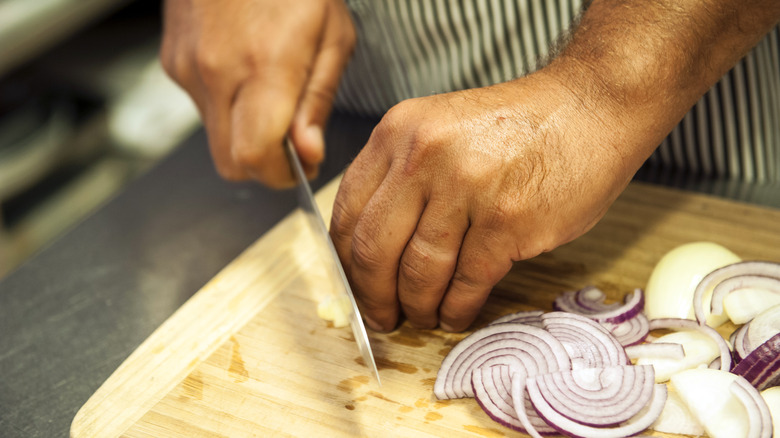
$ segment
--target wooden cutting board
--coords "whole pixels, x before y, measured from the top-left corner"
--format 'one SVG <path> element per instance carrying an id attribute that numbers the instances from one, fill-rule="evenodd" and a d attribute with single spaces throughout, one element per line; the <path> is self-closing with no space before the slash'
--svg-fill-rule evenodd
<path id="1" fill-rule="evenodd" d="M 465 334 L 415 330 L 405 325 L 390 334 L 369 333 L 383 384 L 379 387 L 363 364 L 349 328 L 335 328 L 316 316 L 316 303 L 327 295 L 324 267 L 320 263 L 303 215 L 297 210 L 258 240 L 201 289 L 142 344 L 96 392 L 80 410 L 72 423 L 71 437 L 241 437 L 260 436 L 332 437 L 343 436 L 378 437 L 488 437 L 523 436 L 490 420 L 473 399 L 437 401 L 431 392 L 441 359 Z M 637 287 L 644 287 L 653 267 L 664 253 L 682 243 L 704 240 L 721 243 L 745 259 L 780 260 L 780 211 L 633 182 L 594 229 L 576 241 L 528 261 L 517 263 L 503 281 L 498 284 L 472 330 L 499 316 L 520 310 L 551 309 L 553 299 L 561 292 L 595 284 L 615 300 Z M 318 204 L 328 218 L 339 181 L 334 181 L 317 193 Z"/>

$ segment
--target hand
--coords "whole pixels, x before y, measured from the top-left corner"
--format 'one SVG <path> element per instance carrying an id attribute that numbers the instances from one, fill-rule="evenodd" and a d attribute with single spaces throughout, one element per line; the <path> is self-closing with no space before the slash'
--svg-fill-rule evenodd
<path id="1" fill-rule="evenodd" d="M 620 118 L 615 106 L 604 101 L 588 101 L 568 88 L 569 80 L 580 73 L 561 75 L 552 66 L 533 75 L 504 84 L 405 101 L 392 108 L 375 129 L 365 147 L 345 173 L 335 203 L 330 231 L 369 326 L 382 332 L 395 328 L 401 310 L 412 325 L 421 329 L 439 326 L 448 331 L 463 331 L 473 321 L 494 285 L 508 272 L 514 261 L 530 258 L 576 238 L 594 226 L 665 133 L 632 137 L 638 130 Z"/>
<path id="2" fill-rule="evenodd" d="M 285 135 L 290 134 L 309 177 L 314 177 L 324 156 L 323 132 L 341 74 L 354 47 L 355 31 L 343 0 L 302 0 L 290 2 L 271 0 L 230 0 L 217 2 L 212 0 L 167 0 L 165 4 L 164 36 L 161 51 L 163 67 L 191 96 L 199 109 L 207 131 L 213 160 L 220 175 L 229 180 L 255 179 L 275 188 L 293 184 L 282 145 Z"/>

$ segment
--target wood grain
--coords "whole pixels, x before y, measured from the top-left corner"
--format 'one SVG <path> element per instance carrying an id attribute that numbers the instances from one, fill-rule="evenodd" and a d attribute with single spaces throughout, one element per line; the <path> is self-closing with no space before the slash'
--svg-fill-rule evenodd
<path id="1" fill-rule="evenodd" d="M 488 437 L 523 436 L 488 419 L 473 399 L 438 401 L 432 396 L 432 387 L 441 359 L 465 334 L 413 330 L 405 324 L 391 334 L 369 333 L 383 384 L 379 388 L 363 364 L 349 329 L 336 329 L 316 317 L 316 303 L 325 296 L 326 272 L 300 212 L 294 212 L 238 257 L 182 307 L 128 358 L 80 410 L 72 424 L 71 437 L 246 437 L 253 436 Z M 594 283 L 615 300 L 634 288 L 644 286 L 653 267 L 665 252 L 682 243 L 704 240 L 721 243 L 745 259 L 780 260 L 780 211 L 659 187 L 632 183 L 595 228 L 575 241 L 533 259 L 518 263 L 495 289 L 473 328 L 478 328 L 498 316 L 515 311 L 539 308 L 550 311 L 553 298 L 563 291 Z M 328 217 L 338 183 L 336 179 L 316 195 L 323 214 Z"/>

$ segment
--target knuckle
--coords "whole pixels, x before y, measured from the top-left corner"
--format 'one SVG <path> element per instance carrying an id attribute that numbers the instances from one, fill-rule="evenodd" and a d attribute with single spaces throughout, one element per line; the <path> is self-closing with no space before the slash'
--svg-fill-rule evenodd
<path id="1" fill-rule="evenodd" d="M 339 194 L 335 199 L 332 212 L 330 229 L 330 233 L 337 242 L 346 241 L 349 239 L 350 235 L 351 226 L 354 222 L 353 216 L 350 211 L 345 195 Z"/>
<path id="2" fill-rule="evenodd" d="M 408 245 L 400 262 L 399 269 L 400 278 L 403 278 L 406 287 L 411 291 L 416 292 L 428 289 L 432 286 L 434 279 L 432 275 L 432 263 L 431 256 L 422 250 L 419 245 L 415 244 L 413 238 Z"/>
<path id="3" fill-rule="evenodd" d="M 357 228 L 352 238 L 352 261 L 355 268 L 370 272 L 378 271 L 383 265 L 384 256 L 373 238 L 371 233 L 365 233 Z"/>

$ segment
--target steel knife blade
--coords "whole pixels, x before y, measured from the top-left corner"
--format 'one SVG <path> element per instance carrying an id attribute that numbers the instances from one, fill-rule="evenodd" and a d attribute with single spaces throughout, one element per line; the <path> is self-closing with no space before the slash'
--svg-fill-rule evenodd
<path id="1" fill-rule="evenodd" d="M 319 243 L 327 247 L 327 254 L 323 258 L 323 262 L 328 265 L 329 275 L 333 285 L 333 289 L 337 297 L 346 296 L 350 303 L 350 313 L 348 317 L 352 331 L 360 353 L 366 366 L 371 370 L 379 385 L 381 385 L 376 364 L 365 327 L 352 291 L 328 230 L 314 197 L 311 187 L 307 179 L 300 160 L 292 142 L 289 137 L 285 139 L 285 149 L 290 165 L 292 173 L 297 183 L 296 192 L 301 208 L 307 218 L 314 236 L 322 241 Z"/>

